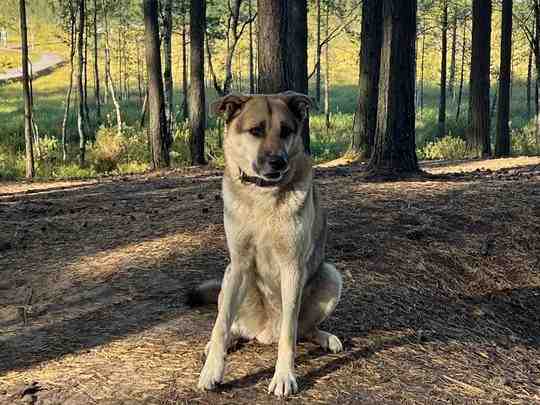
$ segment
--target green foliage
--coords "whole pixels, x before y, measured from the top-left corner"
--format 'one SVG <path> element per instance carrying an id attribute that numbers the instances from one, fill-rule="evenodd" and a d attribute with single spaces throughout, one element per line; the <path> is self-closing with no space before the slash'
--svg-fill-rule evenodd
<path id="1" fill-rule="evenodd" d="M 538 139 L 535 132 L 535 126 L 533 120 L 530 124 L 523 128 L 513 130 L 511 134 L 511 151 L 513 155 L 540 155 L 540 134 Z"/>
<path id="2" fill-rule="evenodd" d="M 470 153 L 464 140 L 458 137 L 452 136 L 447 136 L 443 138 L 432 142 L 428 142 L 425 146 L 418 151 L 418 156 L 420 159 L 433 160 L 451 160 L 464 159 L 470 157 Z"/>

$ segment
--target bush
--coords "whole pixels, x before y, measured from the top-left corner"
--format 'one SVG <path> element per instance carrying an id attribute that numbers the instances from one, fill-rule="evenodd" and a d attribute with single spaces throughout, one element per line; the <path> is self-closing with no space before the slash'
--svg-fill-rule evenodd
<path id="1" fill-rule="evenodd" d="M 540 139 L 536 139 L 536 135 L 535 131 L 534 122 L 533 122 L 523 128 L 519 129 L 514 129 L 511 134 L 511 148 L 512 154 L 517 155 L 536 155 L 540 154 Z"/>
<path id="2" fill-rule="evenodd" d="M 116 170 L 123 156 L 126 152 L 126 143 L 122 135 L 118 135 L 116 128 L 108 127 L 102 127 L 97 131 L 96 139 L 91 149 L 91 157 L 93 161 L 93 166 L 96 171 L 102 173 L 112 172 L 112 171 Z"/>
<path id="3" fill-rule="evenodd" d="M 464 140 L 458 137 L 451 136 L 447 136 L 436 141 L 427 143 L 424 147 L 419 149 L 418 153 L 419 159 L 436 160 L 440 159 L 447 160 L 455 160 L 464 159 L 470 157 L 470 153 Z"/>

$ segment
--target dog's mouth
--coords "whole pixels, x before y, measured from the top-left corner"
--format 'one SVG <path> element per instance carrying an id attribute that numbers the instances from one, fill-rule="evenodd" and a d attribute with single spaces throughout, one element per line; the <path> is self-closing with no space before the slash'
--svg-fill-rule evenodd
<path id="1" fill-rule="evenodd" d="M 284 169 L 286 170 L 280 171 L 274 171 L 270 172 L 262 173 L 259 175 L 265 180 L 271 182 L 278 183 L 284 179 L 286 175 L 289 171 L 289 168 Z"/>

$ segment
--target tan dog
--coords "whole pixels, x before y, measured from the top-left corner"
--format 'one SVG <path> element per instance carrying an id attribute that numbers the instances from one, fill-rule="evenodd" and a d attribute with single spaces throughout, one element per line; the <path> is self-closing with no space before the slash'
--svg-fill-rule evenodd
<path id="1" fill-rule="evenodd" d="M 339 301 L 342 284 L 341 276 L 333 266 L 325 262 L 326 217 L 319 205 L 319 196 L 312 182 L 312 159 L 304 153 L 301 130 L 312 101 L 308 96 L 291 92 L 281 94 L 248 96 L 239 94 L 232 94 L 218 100 L 213 105 L 214 112 L 223 117 L 226 123 L 226 133 L 224 138 L 225 170 L 223 182 L 224 222 L 231 262 L 224 274 L 219 295 L 218 314 L 207 349 L 206 361 L 198 383 L 200 390 L 212 389 L 223 380 L 226 350 L 238 338 L 255 339 L 264 344 L 278 342 L 278 356 L 269 391 L 278 396 L 287 396 L 298 391 L 294 370 L 295 346 L 298 337 L 313 341 L 335 353 L 342 350 L 342 344 L 336 336 L 318 329 L 318 325 L 331 314 Z M 208 281 L 191 294 L 191 299 L 207 302 L 218 296 L 219 283 Z"/>

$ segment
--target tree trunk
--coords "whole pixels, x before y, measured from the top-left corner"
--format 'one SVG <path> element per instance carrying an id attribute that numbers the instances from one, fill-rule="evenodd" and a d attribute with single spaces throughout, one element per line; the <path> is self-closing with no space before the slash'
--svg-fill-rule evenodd
<path id="1" fill-rule="evenodd" d="M 460 81 L 458 95 L 457 106 L 456 117 L 456 121 L 459 121 L 462 100 L 464 81 L 464 72 L 466 53 L 466 43 L 467 21 L 466 17 L 463 22 L 463 30 L 462 47 L 460 75 Z"/>
<path id="2" fill-rule="evenodd" d="M 85 4 L 86 0 L 79 0 L 79 14 L 78 37 L 78 73 L 77 77 L 79 101 L 78 106 L 78 112 L 77 121 L 79 137 L 79 163 L 81 167 L 85 165 L 86 139 L 85 111 L 84 102 L 85 98 L 84 91 L 84 40 L 85 18 Z"/>
<path id="3" fill-rule="evenodd" d="M 67 162 L 67 125 L 68 121 L 71 102 L 71 97 L 73 86 L 74 67 L 75 45 L 76 18 L 73 6 L 72 0 L 70 0 L 69 4 L 70 20 L 70 75 L 69 84 L 65 100 L 65 105 L 63 118 L 62 125 L 62 156 L 63 162 Z"/>
<path id="4" fill-rule="evenodd" d="M 94 43 L 94 66 L 95 88 L 96 110 L 98 123 L 101 122 L 101 106 L 100 83 L 99 71 L 98 36 L 97 20 L 98 10 L 98 5 L 97 0 L 94 0 L 94 12 L 93 25 L 94 33 L 93 31 Z"/>
<path id="5" fill-rule="evenodd" d="M 321 93 L 321 0 L 316 0 L 317 23 L 316 32 L 316 62 L 315 60 L 316 66 L 316 87 L 315 91 L 316 91 L 315 99 L 317 104 L 320 105 Z"/>
<path id="6" fill-rule="evenodd" d="M 253 38 L 253 17 L 252 4 L 252 0 L 248 0 L 248 5 L 249 21 L 250 19 L 249 26 L 249 82 L 250 94 L 254 94 L 256 90 L 255 89 L 254 59 Z"/>
<path id="7" fill-rule="evenodd" d="M 491 0 L 473 0 L 473 17 L 472 48 L 471 71 L 471 93 L 470 97 L 471 103 L 471 127 L 469 139 L 469 145 L 478 152 L 483 157 L 491 156 L 490 127 L 490 70 L 491 26 L 492 4 Z"/>
<path id="8" fill-rule="evenodd" d="M 28 43 L 27 32 L 26 9 L 25 0 L 19 0 L 20 10 L 20 20 L 21 42 L 22 66 L 23 89 L 24 107 L 24 120 L 25 136 L 26 158 L 26 178 L 30 179 L 34 177 L 35 173 L 33 149 L 32 117 L 31 98 L 29 83 L 28 60 Z"/>
<path id="9" fill-rule="evenodd" d="M 285 33 L 287 32 L 287 23 L 286 19 L 287 7 L 285 0 L 258 0 L 258 16 L 257 20 L 258 26 L 258 92 L 265 94 L 269 94 L 278 93 L 287 90 L 289 87 L 286 68 L 286 55 L 288 43 Z"/>
<path id="10" fill-rule="evenodd" d="M 308 41 L 307 0 L 297 0 L 288 2 L 288 10 L 287 22 L 288 32 L 286 36 L 287 42 L 287 61 L 289 82 L 291 90 L 304 94 L 308 94 L 308 57 L 307 53 Z M 302 136 L 305 153 L 310 154 L 310 143 L 309 116 L 303 121 Z"/>
<path id="11" fill-rule="evenodd" d="M 443 0 L 442 32 L 441 45 L 441 62 L 440 85 L 439 113 L 438 122 L 438 134 L 439 138 L 444 137 L 446 130 L 446 99 L 447 79 L 446 81 L 447 73 L 447 42 L 448 20 L 448 0 Z"/>
<path id="12" fill-rule="evenodd" d="M 418 166 L 415 148 L 415 108 L 414 104 L 416 19 L 417 7 L 416 0 L 383 0 L 383 33 L 379 90 L 378 121 L 374 149 L 369 165 L 370 172 L 375 175 L 392 175 L 418 172 Z"/>
<path id="13" fill-rule="evenodd" d="M 330 41 L 327 40 L 324 48 L 325 66 L 325 71 L 324 94 L 324 112 L 325 116 L 326 130 L 328 131 L 330 127 L 330 93 L 329 95 L 330 87 L 330 72 L 329 49 L 329 45 Z M 327 4 L 326 8 L 325 23 L 326 21 L 325 28 L 326 32 L 325 35 L 327 39 L 329 36 L 329 5 Z"/>
<path id="14" fill-rule="evenodd" d="M 172 130 L 173 118 L 173 108 L 174 104 L 173 95 L 172 57 L 172 30 L 173 26 L 172 15 L 172 6 L 173 0 L 166 0 L 162 3 L 164 4 L 163 21 L 163 33 L 164 67 L 163 71 L 164 91 L 165 112 L 167 127 Z"/>
<path id="15" fill-rule="evenodd" d="M 117 97 L 111 72 L 111 56 L 110 47 L 109 26 L 108 21 L 107 6 L 104 0 L 103 0 L 103 4 L 105 27 L 105 38 L 106 42 L 105 51 L 105 70 L 107 87 L 109 92 L 116 112 L 117 128 L 117 132 L 119 136 L 122 134 L 122 122 L 121 111 L 119 103 Z"/>
<path id="16" fill-rule="evenodd" d="M 422 35 L 422 36 L 421 67 L 421 73 L 420 94 L 420 114 L 422 115 L 424 108 L 424 80 L 425 52 L 425 34 Z"/>
<path id="17" fill-rule="evenodd" d="M 86 15 L 85 18 L 84 41 L 84 57 L 83 61 L 84 65 L 84 102 L 85 114 L 86 124 L 89 125 L 89 119 L 90 115 L 88 103 L 88 46 L 89 30 L 90 28 L 86 20 Z"/>
<path id="18" fill-rule="evenodd" d="M 526 89 L 527 99 L 527 115 L 529 119 L 532 115 L 531 101 L 532 95 L 532 68 L 533 56 L 533 52 L 532 47 L 530 50 L 529 48 L 528 58 L 527 81 Z"/>
<path id="19" fill-rule="evenodd" d="M 499 98 L 497 122 L 495 156 L 508 156 L 510 153 L 510 130 L 509 126 L 510 114 L 510 90 L 512 53 L 511 55 L 512 41 L 512 10 L 513 0 L 503 0 L 502 22 L 501 35 L 501 54 L 499 84 Z"/>
<path id="20" fill-rule="evenodd" d="M 352 150 L 357 153 L 362 153 L 362 157 L 370 159 L 374 143 L 377 121 L 378 88 L 379 84 L 380 64 L 380 58 L 382 42 L 382 4 L 380 0 L 364 0 L 362 6 L 362 14 L 359 77 L 359 93 L 353 131 L 352 146 Z"/>
<path id="21" fill-rule="evenodd" d="M 188 108 L 188 72 L 187 49 L 187 43 L 186 20 L 185 16 L 186 12 L 185 7 L 185 0 L 183 0 L 182 5 L 183 5 L 182 10 L 182 93 L 184 98 L 183 103 L 182 114 L 183 120 L 187 120 L 189 116 Z"/>
<path id="22" fill-rule="evenodd" d="M 189 112 L 191 131 L 190 143 L 191 157 L 191 163 L 195 165 L 202 165 L 206 164 L 205 153 L 205 127 L 206 115 L 205 92 L 204 57 L 204 40 L 206 23 L 206 0 L 191 0 L 190 17 L 190 76 L 191 80 L 189 92 Z"/>
<path id="23" fill-rule="evenodd" d="M 169 148 L 171 144 L 165 113 L 164 96 L 162 77 L 160 48 L 158 14 L 158 0 L 144 0 L 145 47 L 146 53 L 146 60 L 148 80 L 148 98 L 149 120 L 148 128 L 152 140 L 153 164 L 154 169 L 164 168 L 170 166 L 170 161 Z"/>
<path id="24" fill-rule="evenodd" d="M 454 9 L 454 16 L 453 16 L 451 29 L 452 29 L 451 49 L 450 70 L 449 74 L 450 74 L 448 86 L 450 94 L 451 94 L 453 103 L 455 103 L 456 99 L 456 88 L 455 84 L 456 78 L 456 67 L 457 59 L 456 61 L 457 47 L 457 37 L 458 11 L 456 6 Z"/>

